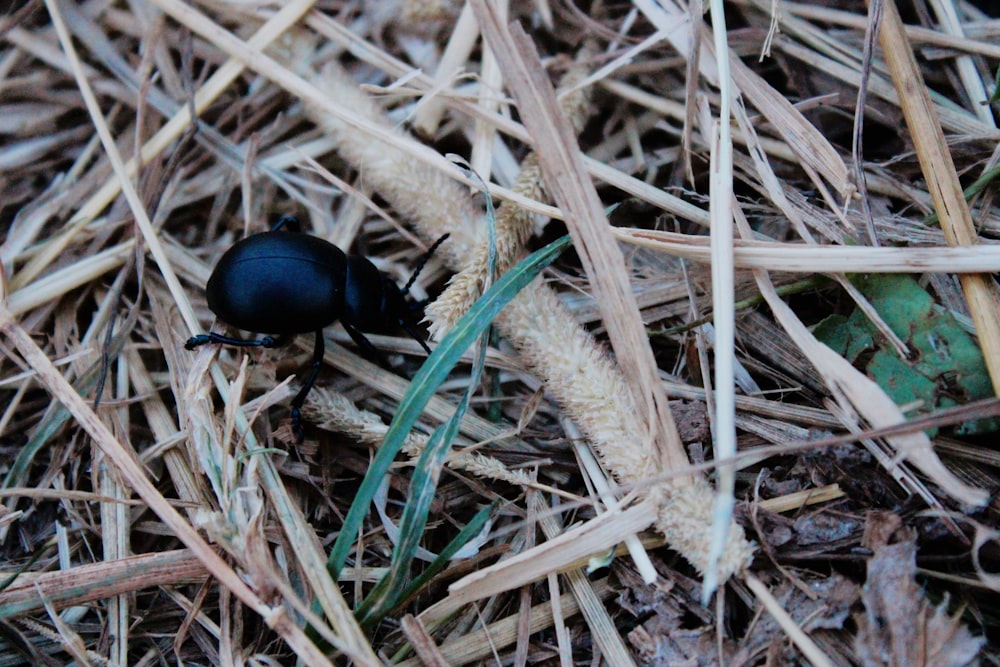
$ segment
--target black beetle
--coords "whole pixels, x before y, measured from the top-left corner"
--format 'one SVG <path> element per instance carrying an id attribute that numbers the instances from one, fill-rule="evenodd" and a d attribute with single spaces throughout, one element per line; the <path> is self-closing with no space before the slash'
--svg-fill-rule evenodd
<path id="1" fill-rule="evenodd" d="M 347 254 L 323 239 L 300 232 L 298 218 L 285 215 L 267 232 L 252 235 L 234 244 L 217 263 L 206 286 L 208 306 L 220 320 L 242 330 L 271 334 L 258 339 L 244 340 L 211 332 L 189 338 L 184 345 L 189 351 L 208 343 L 248 347 L 274 348 L 285 344 L 295 334 L 316 332 L 311 372 L 291 403 L 292 426 L 297 439 L 303 439 L 300 410 L 318 375 L 324 352 L 323 329 L 338 320 L 366 356 L 386 365 L 378 351 L 364 333 L 389 333 L 401 327 L 430 354 L 430 349 L 408 319 L 412 308 L 406 300 L 409 289 L 429 257 L 448 235 L 441 237 L 422 258 L 405 287 L 401 289 L 364 256 Z"/>

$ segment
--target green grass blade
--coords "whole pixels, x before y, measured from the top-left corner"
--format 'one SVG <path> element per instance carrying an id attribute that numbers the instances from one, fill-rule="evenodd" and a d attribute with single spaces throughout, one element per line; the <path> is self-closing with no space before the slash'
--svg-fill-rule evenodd
<path id="1" fill-rule="evenodd" d="M 400 522 L 399 535 L 394 548 L 389 569 L 358 609 L 359 622 L 375 623 L 399 603 L 401 593 L 406 589 L 413 562 L 417 555 L 447 456 L 473 395 L 480 384 L 492 327 L 488 324 L 479 336 L 468 387 L 454 412 L 444 425 L 436 429 L 421 455 L 409 486 L 407 502 Z M 484 292 L 492 285 L 496 271 L 496 220 L 491 198 L 486 196 L 486 218 L 488 233 L 487 279 Z M 478 180 L 478 176 L 472 171 L 472 176 Z M 480 181 L 485 193 L 487 187 Z"/>
<path id="2" fill-rule="evenodd" d="M 401 402 L 388 432 L 371 465 L 345 520 L 341 531 L 331 551 L 327 566 L 336 580 L 361 528 L 380 480 L 385 475 L 409 432 L 440 385 L 460 359 L 466 348 L 485 330 L 500 311 L 571 243 L 569 237 L 563 237 L 534 253 L 514 267 L 496 282 L 445 337 L 416 374 L 409 390 Z"/>
<path id="3" fill-rule="evenodd" d="M 424 531 L 430 508 L 436 493 L 438 481 L 453 440 L 457 434 L 460 421 L 453 416 L 447 423 L 436 429 L 420 457 L 411 482 L 407 501 L 400 524 L 400 536 L 394 547 L 389 570 L 367 597 L 357 613 L 358 621 L 363 624 L 380 619 L 399 600 L 399 594 L 406 585 L 410 568 Z"/>

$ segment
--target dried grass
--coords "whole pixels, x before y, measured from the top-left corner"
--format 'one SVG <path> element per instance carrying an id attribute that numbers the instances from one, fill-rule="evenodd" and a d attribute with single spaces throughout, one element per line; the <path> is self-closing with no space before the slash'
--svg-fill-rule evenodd
<path id="1" fill-rule="evenodd" d="M 993 274 L 1000 272 L 997 103 L 989 104 L 1000 59 L 996 10 L 989 2 L 883 3 L 882 26 L 869 59 L 867 7 L 742 0 L 704 12 L 701 2 L 633 0 L 630 5 L 417 1 L 184 4 L 181 0 L 79 5 L 31 1 L 0 24 L 0 231 L 0 426 L 1 664 L 382 664 L 547 663 L 868 664 L 880 650 L 906 661 L 921 640 L 947 665 L 976 654 L 998 661 L 995 591 L 997 508 L 986 503 L 1000 485 L 991 433 L 968 435 L 972 423 L 1000 416 L 989 387 L 972 396 L 954 376 L 934 377 L 936 406 L 897 400 L 867 363 L 876 349 L 847 358 L 821 342 L 815 325 L 829 315 L 863 312 L 899 364 L 916 364 L 914 332 L 896 331 L 849 274 L 914 274 L 942 312 L 977 335 L 993 394 L 1000 385 L 1000 300 Z M 447 230 L 452 235 L 422 273 L 413 294 L 447 295 L 428 309 L 435 335 L 450 330 L 490 281 L 479 186 L 447 154 L 467 157 L 496 200 L 500 271 L 566 228 L 576 250 L 527 287 L 495 321 L 500 338 L 446 465 L 420 546 L 439 553 L 482 508 L 496 502 L 490 534 L 476 554 L 457 559 L 378 624 L 360 626 L 352 612 L 390 566 L 391 539 L 373 511 L 336 582 L 326 560 L 370 460 L 423 357 L 414 340 L 372 336 L 393 362 L 392 372 L 363 360 L 331 329 L 304 445 L 291 441 L 284 406 L 308 351 L 183 350 L 183 340 L 213 323 L 202 293 L 214 260 L 235 240 L 285 213 L 307 218 L 310 231 L 371 258 L 402 283 L 421 251 Z M 449 418 L 470 382 L 468 355 L 430 401 L 388 479 L 387 517 L 397 522 L 428 432 Z M 860 154 L 852 154 L 859 86 L 868 67 Z"/>

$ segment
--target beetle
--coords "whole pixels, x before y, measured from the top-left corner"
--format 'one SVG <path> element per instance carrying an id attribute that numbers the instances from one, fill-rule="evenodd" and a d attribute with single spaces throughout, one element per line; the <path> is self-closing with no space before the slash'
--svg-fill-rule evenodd
<path id="1" fill-rule="evenodd" d="M 211 332 L 190 337 L 184 347 L 190 350 L 209 343 L 243 347 L 277 348 L 287 343 L 295 334 L 315 332 L 315 343 L 310 374 L 290 404 L 293 431 L 300 442 L 305 435 L 301 425 L 301 408 L 318 375 L 325 348 L 322 330 L 338 320 L 366 356 L 386 366 L 384 359 L 364 333 L 388 333 L 401 328 L 421 345 L 428 355 L 432 352 L 408 318 L 413 308 L 407 301 L 409 290 L 427 260 L 448 235 L 440 237 L 423 256 L 403 289 L 364 256 L 345 253 L 334 245 L 318 237 L 301 233 L 298 218 L 284 215 L 269 231 L 245 237 L 227 250 L 216 264 L 206 286 L 208 307 L 220 320 L 241 330 L 270 334 L 257 339 L 242 339 Z"/>

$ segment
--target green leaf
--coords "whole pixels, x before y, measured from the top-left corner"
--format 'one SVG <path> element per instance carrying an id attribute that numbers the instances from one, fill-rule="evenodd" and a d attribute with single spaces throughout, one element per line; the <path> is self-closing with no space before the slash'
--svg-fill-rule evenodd
<path id="1" fill-rule="evenodd" d="M 866 368 L 868 375 L 872 377 L 897 405 L 908 405 L 919 401 L 924 402 L 933 402 L 937 384 L 925 376 L 915 371 L 913 367 L 891 352 L 880 350 L 873 355 Z"/>
<path id="2" fill-rule="evenodd" d="M 858 364 L 900 406 L 922 401 L 922 412 L 992 396 L 992 387 L 981 352 L 974 339 L 964 331 L 950 313 L 936 305 L 931 295 L 910 275 L 873 274 L 852 279 L 886 323 L 908 346 L 913 353 L 913 359 L 902 359 L 883 341 L 875 328 L 858 309 L 848 317 L 838 315 L 829 317 L 814 328 L 817 337 L 853 363 Z M 996 430 L 999 426 L 994 419 L 960 424 L 958 433 L 975 433 Z"/>
<path id="3" fill-rule="evenodd" d="M 849 318 L 835 313 L 821 321 L 813 330 L 816 337 L 853 364 L 861 353 L 874 347 L 874 342 L 870 331 L 863 326 L 858 326 L 854 316 Z"/>
<path id="4" fill-rule="evenodd" d="M 873 274 L 855 279 L 856 285 L 869 300 L 888 326 L 903 340 L 909 339 L 915 327 L 923 327 L 931 315 L 934 303 L 930 295 L 911 276 L 883 274 Z"/>

